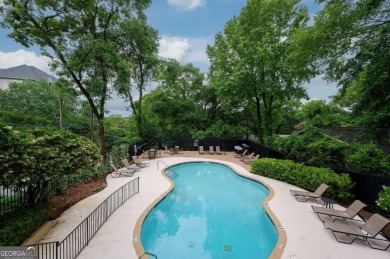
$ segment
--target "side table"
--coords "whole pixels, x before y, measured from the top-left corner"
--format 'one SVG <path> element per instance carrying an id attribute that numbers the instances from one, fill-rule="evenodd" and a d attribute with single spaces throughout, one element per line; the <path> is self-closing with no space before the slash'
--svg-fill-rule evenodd
<path id="1" fill-rule="evenodd" d="M 333 209 L 333 205 L 338 203 L 334 200 L 330 198 L 326 197 L 321 197 L 321 200 L 324 202 L 323 207 Z"/>

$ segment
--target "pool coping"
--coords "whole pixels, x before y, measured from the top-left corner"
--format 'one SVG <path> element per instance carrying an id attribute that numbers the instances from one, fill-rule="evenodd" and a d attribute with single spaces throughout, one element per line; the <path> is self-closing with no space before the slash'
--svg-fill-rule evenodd
<path id="1" fill-rule="evenodd" d="M 275 259 L 281 258 L 285 247 L 287 243 L 287 236 L 285 231 L 281 223 L 269 206 L 268 203 L 273 198 L 275 193 L 272 187 L 266 183 L 261 180 L 257 179 L 251 175 L 245 175 L 241 173 L 222 161 L 213 161 L 212 163 L 221 164 L 228 167 L 235 173 L 241 177 L 243 177 L 259 183 L 266 187 L 269 191 L 269 195 L 264 199 L 263 203 L 263 207 L 278 233 L 278 241 L 275 246 L 268 258 Z M 199 160 L 197 161 L 192 161 L 180 162 L 172 164 L 161 169 L 160 173 L 163 177 L 169 181 L 170 187 L 150 204 L 142 213 L 137 220 L 133 232 L 133 245 L 136 253 L 139 258 L 143 257 L 146 253 L 141 241 L 141 232 L 142 226 L 146 218 L 154 207 L 158 205 L 174 188 L 174 182 L 170 178 L 166 176 L 165 171 L 171 167 L 183 164 L 190 163 L 210 163 L 210 161 L 206 160 Z"/>
<path id="2" fill-rule="evenodd" d="M 350 259 L 365 258 L 388 259 L 390 252 L 371 249 L 366 242 L 356 242 L 352 245 L 347 245 L 336 241 L 331 231 L 326 229 L 317 215 L 313 211 L 311 205 L 317 205 L 313 201 L 297 202 L 290 192 L 291 189 L 304 190 L 296 186 L 256 174 L 251 173 L 250 165 L 243 162 L 233 156 L 233 151 L 222 155 L 201 155 L 194 151 L 189 151 L 179 155 L 172 156 L 163 152 L 162 158 L 149 160 L 145 159 L 151 165 L 139 171 L 134 175 L 140 178 L 140 192 L 127 201 L 119 208 L 111 216 L 90 241 L 77 258 L 82 259 L 98 258 L 127 259 L 138 259 L 133 243 L 133 233 L 136 222 L 139 217 L 155 199 L 169 189 L 170 185 L 169 181 L 160 174 L 162 164 L 168 167 L 174 164 L 192 161 L 209 161 L 224 164 L 243 174 L 248 175 L 267 183 L 275 191 L 274 196 L 268 203 L 274 213 L 282 223 L 288 238 L 288 244 L 283 249 L 282 258 L 339 258 L 342 254 L 343 258 Z M 62 240 L 104 200 L 121 186 L 134 178 L 128 177 L 113 178 L 109 175 L 107 179 L 107 188 L 85 199 L 74 205 L 61 215 L 59 222 L 41 241 L 48 242 Z M 346 208 L 336 203 L 335 209 L 342 210 Z"/>

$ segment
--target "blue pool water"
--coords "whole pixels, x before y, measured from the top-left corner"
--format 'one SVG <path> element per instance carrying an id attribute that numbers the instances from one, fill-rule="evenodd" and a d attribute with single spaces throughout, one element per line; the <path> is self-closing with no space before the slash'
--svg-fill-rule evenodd
<path id="1" fill-rule="evenodd" d="M 275 227 L 263 209 L 262 203 L 269 193 L 268 189 L 256 182 L 239 176 L 226 166 L 214 163 L 186 163 L 169 168 L 166 173 L 175 183 L 174 190 L 152 210 L 144 221 L 141 232 L 141 240 L 145 250 L 157 255 L 159 259 L 174 258 L 267 258 L 275 247 L 278 237 Z"/>

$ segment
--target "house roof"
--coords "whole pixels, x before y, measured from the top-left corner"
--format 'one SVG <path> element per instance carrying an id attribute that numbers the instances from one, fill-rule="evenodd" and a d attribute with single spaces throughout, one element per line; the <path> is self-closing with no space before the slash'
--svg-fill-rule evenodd
<path id="1" fill-rule="evenodd" d="M 361 135 L 364 129 L 365 128 L 357 127 L 320 127 L 320 128 L 323 132 L 340 140 L 345 142 L 352 143 L 357 142 L 364 143 L 368 142 L 368 138 L 363 138 Z"/>
<path id="2" fill-rule="evenodd" d="M 353 143 L 357 143 L 364 144 L 371 143 L 371 141 L 369 137 L 364 134 L 363 135 L 364 128 L 360 127 L 320 127 L 320 130 L 325 134 L 333 137 L 341 141 L 352 144 Z M 380 143 L 375 143 L 376 146 L 380 149 L 387 153 L 390 153 L 390 146 Z M 300 134 L 304 132 L 306 130 L 302 130 L 296 133 L 296 134 Z"/>
<path id="3" fill-rule="evenodd" d="M 5 69 L 0 69 L 0 78 L 19 79 L 26 80 L 24 79 L 29 79 L 35 81 L 41 80 L 42 79 L 50 81 L 54 81 L 57 79 L 53 76 L 49 75 L 43 71 L 33 66 L 21 65 L 19 66 L 13 67 Z"/>

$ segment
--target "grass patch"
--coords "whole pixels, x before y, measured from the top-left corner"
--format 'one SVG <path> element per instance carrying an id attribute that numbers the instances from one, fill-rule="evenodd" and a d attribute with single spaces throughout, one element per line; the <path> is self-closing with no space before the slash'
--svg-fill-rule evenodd
<path id="1" fill-rule="evenodd" d="M 19 246 L 25 240 L 40 226 L 47 221 L 50 209 L 50 204 L 39 204 L 41 205 L 27 206 L 23 207 L 11 212 L 4 215 L 0 216 L 0 246 Z"/>

